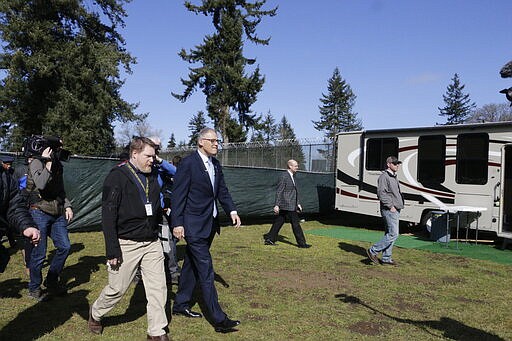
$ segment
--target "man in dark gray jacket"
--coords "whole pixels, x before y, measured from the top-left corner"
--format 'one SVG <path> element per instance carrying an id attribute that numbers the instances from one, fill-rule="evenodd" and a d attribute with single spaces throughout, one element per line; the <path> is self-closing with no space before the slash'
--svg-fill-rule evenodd
<path id="1" fill-rule="evenodd" d="M 19 233 L 28 238 L 32 243 L 37 244 L 40 239 L 40 234 L 28 211 L 27 205 L 23 198 L 18 191 L 18 186 L 16 180 L 2 167 L 2 163 L 0 160 L 0 239 L 7 233 L 7 229 L 14 228 Z M 4 272 L 6 266 L 9 260 L 9 253 L 0 242 L 0 273 Z"/>
<path id="2" fill-rule="evenodd" d="M 379 264 L 378 253 L 382 251 L 382 258 L 380 263 L 384 265 L 392 265 L 396 266 L 397 264 L 392 258 L 392 248 L 399 234 L 399 220 L 400 212 L 404 207 L 404 200 L 399 186 L 399 182 L 396 174 L 401 163 L 395 156 L 389 156 L 386 161 L 387 165 L 387 169 L 383 171 L 378 180 L 378 185 L 377 194 L 380 201 L 380 209 L 385 225 L 385 234 L 383 238 L 368 249 L 367 252 L 369 259 L 374 263 Z"/>
<path id="3" fill-rule="evenodd" d="M 312 245 L 307 244 L 301 227 L 299 221 L 298 212 L 303 211 L 298 199 L 298 193 L 295 178 L 295 174 L 298 169 L 298 162 L 292 159 L 287 162 L 287 171 L 282 174 L 279 180 L 276 193 L 275 205 L 273 209 L 276 216 L 272 226 L 269 232 L 263 236 L 265 245 L 275 245 L 279 232 L 285 221 L 285 217 L 289 218 L 292 228 L 295 237 L 299 248 L 308 248 Z"/>

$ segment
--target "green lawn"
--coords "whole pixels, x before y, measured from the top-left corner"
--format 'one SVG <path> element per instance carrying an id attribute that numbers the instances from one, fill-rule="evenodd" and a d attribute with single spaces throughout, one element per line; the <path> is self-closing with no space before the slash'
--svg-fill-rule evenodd
<path id="1" fill-rule="evenodd" d="M 218 280 L 217 287 L 221 304 L 229 316 L 243 321 L 237 332 L 217 335 L 206 319 L 187 319 L 183 317 L 173 317 L 169 327 L 173 340 L 435 340 L 443 339 L 464 340 L 512 340 L 512 315 L 508 309 L 512 296 L 511 266 L 494 262 L 407 248 L 396 248 L 393 255 L 400 267 L 369 265 L 364 251 L 369 245 L 369 241 L 356 241 L 317 234 L 318 229 L 331 227 L 313 221 L 302 224 L 306 232 L 315 230 L 315 234 L 306 233 L 310 249 L 296 248 L 289 224 L 284 226 L 281 233 L 282 239 L 276 247 L 263 245 L 262 236 L 270 225 L 243 226 L 239 231 L 226 227 L 211 248 Z M 96 299 L 107 280 L 102 232 L 71 233 L 73 248 L 62 277 L 68 282 L 69 295 L 38 304 L 27 297 L 27 278 L 24 274 L 20 252 L 14 254 L 5 273 L 0 276 L 0 340 L 146 340 L 145 296 L 141 286 L 134 286 L 104 321 L 105 329 L 102 336 L 93 336 L 87 329 L 88 305 Z M 171 302 L 177 287 L 171 287 L 168 295 Z M 193 309 L 200 311 L 200 304 Z M 179 251 L 184 248 L 181 241 Z"/>

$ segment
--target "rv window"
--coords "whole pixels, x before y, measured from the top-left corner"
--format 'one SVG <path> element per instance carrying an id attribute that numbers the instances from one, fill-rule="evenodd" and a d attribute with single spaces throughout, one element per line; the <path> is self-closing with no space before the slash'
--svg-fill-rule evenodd
<path id="1" fill-rule="evenodd" d="M 382 170 L 386 168 L 386 158 L 389 156 L 398 156 L 398 138 L 372 138 L 367 140 L 366 151 L 366 170 Z"/>
<path id="2" fill-rule="evenodd" d="M 484 133 L 471 133 L 469 134 L 462 134 L 458 135 L 457 140 L 456 167 L 456 182 L 460 184 L 486 184 L 488 179 L 488 162 L 489 140 L 488 134 Z"/>
<path id="3" fill-rule="evenodd" d="M 429 136 L 420 136 L 418 140 L 418 155 L 417 178 L 420 183 L 434 184 L 439 183 L 443 183 L 445 180 L 445 166 L 446 144 L 446 139 L 444 135 L 433 135 Z"/>

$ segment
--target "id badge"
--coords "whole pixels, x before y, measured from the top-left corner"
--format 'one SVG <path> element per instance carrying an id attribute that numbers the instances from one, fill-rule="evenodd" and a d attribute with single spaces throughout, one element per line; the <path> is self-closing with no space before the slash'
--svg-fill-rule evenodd
<path id="1" fill-rule="evenodd" d="M 145 204 L 146 214 L 148 216 L 152 216 L 153 214 L 152 210 L 152 206 L 151 203 L 147 203 Z"/>

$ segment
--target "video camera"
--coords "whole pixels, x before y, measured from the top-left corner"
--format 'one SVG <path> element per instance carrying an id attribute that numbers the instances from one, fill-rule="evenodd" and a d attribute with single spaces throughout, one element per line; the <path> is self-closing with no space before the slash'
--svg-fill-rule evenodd
<path id="1" fill-rule="evenodd" d="M 71 154 L 69 151 L 62 148 L 62 143 L 60 138 L 56 136 L 52 136 L 32 135 L 24 140 L 22 149 L 24 157 L 41 157 L 44 150 L 48 147 L 52 148 L 52 153 L 51 157 L 61 161 L 69 161 Z"/>

